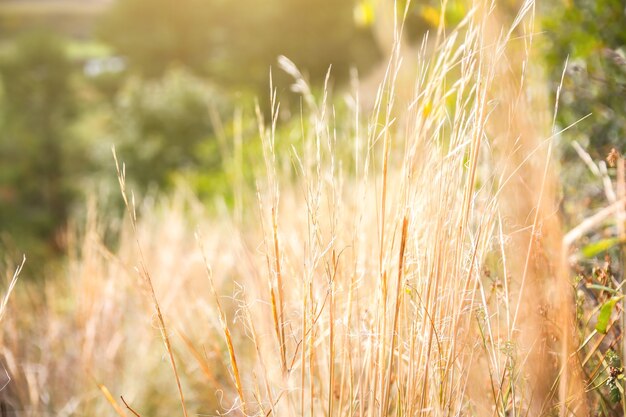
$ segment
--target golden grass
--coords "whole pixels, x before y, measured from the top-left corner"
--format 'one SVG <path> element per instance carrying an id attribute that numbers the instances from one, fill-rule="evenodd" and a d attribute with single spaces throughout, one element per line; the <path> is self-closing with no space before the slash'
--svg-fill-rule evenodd
<path id="1" fill-rule="evenodd" d="M 422 50 L 416 62 L 402 62 L 401 10 L 397 11 L 390 60 L 369 115 L 353 107 L 354 128 L 340 131 L 328 90 L 317 99 L 293 63 L 281 58 L 281 67 L 292 75 L 305 104 L 301 135 L 288 156 L 277 152 L 279 103 L 274 89 L 268 122 L 257 112 L 267 174 L 257 185 L 257 206 L 238 201 L 244 219 L 226 214 L 209 217 L 193 198 L 180 194 L 152 206 L 138 206 L 125 195 L 123 168 L 118 171 L 130 218 L 115 250 L 107 249 L 102 240 L 102 224 L 91 209 L 87 230 L 69 261 L 66 276 L 46 285 L 44 304 L 23 294 L 13 297 L 11 315 L 5 317 L 2 352 L 13 381 L 12 399 L 28 410 L 126 415 L 122 405 L 135 415 L 214 414 L 273 416 L 492 416 L 587 415 L 579 367 L 576 359 L 573 305 L 558 210 L 552 150 L 554 133 L 539 76 L 530 64 L 534 3 L 526 1 L 513 25 L 502 29 L 490 2 L 478 2 L 458 28 L 437 34 L 432 55 Z M 398 82 L 402 65 L 418 68 L 413 86 Z M 413 92 L 409 103 L 395 101 L 399 90 Z M 168 371 L 160 356 L 165 354 L 174 373 Z M 29 367 L 35 364 L 46 372 L 33 372 Z"/>

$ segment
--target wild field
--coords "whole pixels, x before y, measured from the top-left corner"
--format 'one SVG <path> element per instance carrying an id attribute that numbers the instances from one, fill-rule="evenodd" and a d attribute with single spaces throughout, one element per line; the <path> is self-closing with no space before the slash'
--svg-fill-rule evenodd
<path id="1" fill-rule="evenodd" d="M 127 211 L 123 220 L 103 211 L 96 195 L 89 204 L 85 221 L 76 220 L 67 233 L 68 256 L 57 277 L 38 284 L 19 279 L 0 311 L 3 374 L 1 415 L 101 416 L 391 416 L 589 416 L 603 401 L 595 385 L 607 385 L 606 334 L 620 343 L 621 335 L 581 324 L 572 262 L 581 238 L 624 210 L 624 184 L 604 175 L 606 190 L 613 190 L 613 204 L 568 232 L 563 226 L 557 145 L 564 127 L 554 123 L 560 96 L 550 98 L 541 66 L 534 65 L 535 3 L 527 0 L 511 23 L 497 14 L 490 1 L 477 1 L 458 26 L 429 34 L 420 48 L 408 51 L 402 42 L 404 9 L 394 9 L 388 61 L 369 105 L 355 75 L 347 91 L 332 91 L 332 68 L 323 91 L 317 94 L 294 64 L 282 56 L 272 74 L 282 70 L 293 78 L 292 88 L 301 96 L 302 112 L 291 116 L 296 127 L 289 137 L 280 137 L 280 96 L 270 79 L 270 111 L 242 115 L 258 124 L 257 134 L 245 138 L 234 129 L 233 172 L 244 171 L 240 147 L 262 145 L 264 160 L 258 162 L 255 188 L 233 180 L 234 205 L 209 211 L 182 185 L 171 197 L 152 198 L 132 192 L 122 152 L 111 156 Z M 584 311 L 618 326 L 619 289 L 604 281 L 606 294 Z M 5 274 L 9 282 L 21 262 L 17 258 Z M 621 380 L 620 365 L 615 365 L 612 382 Z M 585 369 L 590 359 L 598 366 L 595 373 Z M 110 229 L 120 231 L 111 244 Z M 615 154 L 616 165 L 623 167 L 623 159 Z M 591 167 L 597 164 L 581 149 Z"/>

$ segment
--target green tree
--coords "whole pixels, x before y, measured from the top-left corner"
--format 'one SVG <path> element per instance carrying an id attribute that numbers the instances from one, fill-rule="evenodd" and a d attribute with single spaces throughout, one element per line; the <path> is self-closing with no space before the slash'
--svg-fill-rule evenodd
<path id="1" fill-rule="evenodd" d="M 72 66 L 66 55 L 62 41 L 46 33 L 37 33 L 24 36 L 17 40 L 11 53 L 4 57 L 0 65 L 0 77 L 2 81 L 4 97 L 1 113 L 0 148 L 3 163 L 0 167 L 0 229 L 18 239 L 34 236 L 47 239 L 54 246 L 53 236 L 58 227 L 64 223 L 75 195 L 72 185 L 83 160 L 74 156 L 80 151 L 75 148 L 67 128 L 75 113 L 75 100 L 71 84 Z"/>
<path id="2" fill-rule="evenodd" d="M 131 78 L 116 99 L 114 136 L 120 157 L 126 162 L 129 178 L 144 188 L 150 185 L 163 186 L 171 185 L 171 181 L 177 172 L 202 167 L 209 170 L 215 170 L 220 167 L 221 159 L 212 134 L 213 130 L 212 118 L 222 105 L 219 95 L 211 86 L 201 79 L 182 69 L 169 70 L 161 79 L 153 80 Z M 204 152 L 207 142 L 212 144 L 213 152 Z"/>

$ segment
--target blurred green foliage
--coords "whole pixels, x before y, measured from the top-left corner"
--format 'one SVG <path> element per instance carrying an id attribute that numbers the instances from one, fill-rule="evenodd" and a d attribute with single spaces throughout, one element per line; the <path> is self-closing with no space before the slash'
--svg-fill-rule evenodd
<path id="1" fill-rule="evenodd" d="M 76 177 L 86 166 L 77 143 L 72 140 L 68 126 L 76 111 L 76 99 L 72 87 L 72 65 L 66 54 L 61 40 L 46 33 L 34 33 L 20 38 L 11 50 L 5 53 L 0 64 L 0 75 L 3 87 L 3 103 L 0 113 L 0 153 L 3 162 L 0 166 L 0 230 L 17 241 L 34 237 L 47 239 L 53 248 L 59 244 L 54 239 L 59 226 L 63 224 L 76 194 Z"/>
<path id="2" fill-rule="evenodd" d="M 259 96 L 260 107 L 266 110 L 270 69 L 281 54 L 292 58 L 313 84 L 323 79 L 331 64 L 336 83 L 348 78 L 350 67 L 368 68 L 380 55 L 370 28 L 359 27 L 353 19 L 353 1 L 315 0 L 269 0 L 261 4 L 253 0 L 234 2 L 223 0 L 119 0 L 102 16 L 96 35 L 100 42 L 88 42 L 58 38 L 50 32 L 29 33 L 25 24 L 1 45 L 0 144 L 0 232 L 7 246 L 33 253 L 35 246 L 43 252 L 60 249 L 65 225 L 73 208 L 85 193 L 114 192 L 116 179 L 109 148 L 115 144 L 119 158 L 125 163 L 129 182 L 140 193 L 150 189 L 167 190 L 182 177 L 201 197 L 209 199 L 220 193 L 230 203 L 235 197 L 230 183 L 251 184 L 253 167 L 263 163 L 251 96 Z M 272 76 L 283 100 L 283 109 L 288 109 L 290 77 L 275 69 Z M 231 120 L 235 95 L 239 101 L 246 97 L 245 120 L 237 129 Z M 43 17 L 37 13 L 35 26 L 49 22 L 52 29 L 59 16 Z M 110 71 L 110 59 L 118 59 L 125 67 Z M 295 111 L 301 101 L 296 96 L 292 102 Z"/>
<path id="3" fill-rule="evenodd" d="M 565 61 L 569 56 L 569 65 L 564 79 L 557 121 L 562 128 L 571 125 L 588 115 L 592 114 L 570 131 L 564 133 L 565 138 L 579 140 L 596 159 L 603 159 L 613 146 L 624 153 L 626 141 L 626 107 L 624 103 L 626 96 L 626 7 L 622 0 L 569 0 L 556 2 L 546 5 L 546 16 L 543 23 L 547 40 L 545 47 L 545 58 L 554 93 L 560 81 Z"/>
<path id="4" fill-rule="evenodd" d="M 347 79 L 351 65 L 364 69 L 380 56 L 372 33 L 367 29 L 358 27 L 353 18 L 354 3 L 350 1 L 320 0 L 268 0 L 260 4 L 255 0 L 243 0 L 236 2 L 224 0 L 186 0 L 175 2 L 168 0 L 119 0 L 104 19 L 100 29 L 100 37 L 114 48 L 116 52 L 127 58 L 132 68 L 145 76 L 161 76 L 172 65 L 183 65 L 195 72 L 208 75 L 217 83 L 251 89 L 256 93 L 267 91 L 269 67 L 275 65 L 278 55 L 286 55 L 308 74 L 312 82 L 322 80 L 331 63 L 335 80 Z"/>
<path id="5" fill-rule="evenodd" d="M 152 184 L 164 186 L 171 185 L 172 176 L 178 171 L 190 170 L 201 166 L 205 169 L 214 171 L 220 167 L 221 157 L 215 145 L 212 120 L 218 120 L 225 101 L 208 83 L 184 70 L 179 69 L 166 72 L 162 78 L 154 80 L 131 78 L 116 97 L 114 109 L 114 135 L 119 153 L 126 163 L 129 179 L 144 188 Z M 213 143 L 212 152 L 199 152 L 206 142 Z"/>
<path id="6" fill-rule="evenodd" d="M 181 65 L 197 70 L 202 69 L 210 52 L 212 32 L 211 2 L 204 0 L 183 0 L 179 1 L 163 0 L 126 0 L 116 1 L 101 23 L 100 34 L 103 40 L 112 46 L 117 53 L 127 58 L 131 67 L 145 76 L 155 77 L 163 75 L 171 64 Z"/>
<path id="7" fill-rule="evenodd" d="M 49 22 L 49 28 L 59 29 L 55 23 L 61 16 L 38 17 L 33 25 L 25 24 L 0 46 L 10 51 L 2 59 L 0 74 L 4 91 L 0 99 L 0 151 L 4 162 L 0 170 L 0 233 L 13 239 L 12 245 L 32 253 L 37 241 L 43 251 L 61 246 L 62 232 L 72 210 L 85 193 L 105 193 L 104 200 L 119 202 L 110 147 L 115 144 L 120 160 L 125 163 L 128 181 L 136 192 L 144 193 L 149 189 L 167 191 L 182 178 L 198 195 L 207 200 L 221 194 L 229 204 L 235 200 L 235 189 L 253 184 L 255 170 L 264 163 L 251 97 L 258 96 L 261 110 L 267 112 L 270 68 L 284 111 L 298 114 L 302 99 L 288 91 L 293 79 L 276 68 L 277 56 L 284 55 L 292 59 L 317 92 L 331 64 L 333 83 L 343 83 L 355 66 L 362 76 L 381 56 L 372 28 L 355 18 L 356 1 L 314 0 L 243 0 L 236 2 L 225 0 L 117 0 L 101 18 L 93 40 L 61 39 L 47 33 L 19 35 L 25 28 Z M 409 18 L 414 37 L 418 38 L 433 19 L 433 9 L 423 6 L 411 10 Z M 292 124 L 278 123 L 277 146 L 289 147 L 300 137 L 303 127 L 298 120 Z M 106 67 L 109 59 L 117 59 L 126 66 L 113 71 Z M 93 63 L 95 71 L 86 70 Z"/>

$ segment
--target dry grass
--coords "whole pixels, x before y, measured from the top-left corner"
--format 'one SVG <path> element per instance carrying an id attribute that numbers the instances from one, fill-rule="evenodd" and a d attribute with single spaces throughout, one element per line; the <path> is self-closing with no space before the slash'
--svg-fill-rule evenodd
<path id="1" fill-rule="evenodd" d="M 279 103 L 274 91 L 268 121 L 257 113 L 267 175 L 257 183 L 258 206 L 248 205 L 241 222 L 226 214 L 209 217 L 193 199 L 182 194 L 157 204 L 137 207 L 127 200 L 131 219 L 115 250 L 109 250 L 102 241 L 103 223 L 91 209 L 85 235 L 75 243 L 65 276 L 47 284 L 43 294 L 24 288 L 12 301 L 2 337 L 3 361 L 14 381 L 8 397 L 19 408 L 62 415 L 171 415 L 181 413 L 273 416 L 492 416 L 587 415 L 575 349 L 573 304 L 558 212 L 552 152 L 554 133 L 545 99 L 536 89 L 543 83 L 530 64 L 534 3 L 527 0 L 513 26 L 502 28 L 489 2 L 478 2 L 459 28 L 435 35 L 433 55 L 422 52 L 416 62 L 402 62 L 401 25 L 396 23 L 390 60 L 371 112 L 361 115 L 358 105 L 353 106 L 354 127 L 340 131 L 330 97 L 315 98 L 295 66 L 285 59 L 280 60 L 306 104 L 300 137 L 289 156 L 277 153 Z M 418 75 L 413 86 L 397 81 L 402 65 L 416 66 Z M 395 103 L 399 91 L 413 91 L 409 104 Z M 295 181 L 284 171 L 289 166 L 298 173 Z"/>

